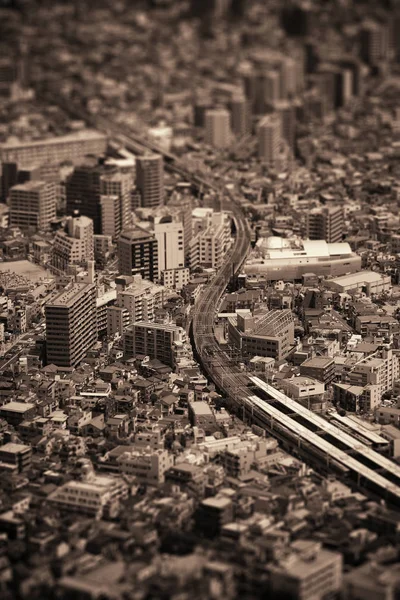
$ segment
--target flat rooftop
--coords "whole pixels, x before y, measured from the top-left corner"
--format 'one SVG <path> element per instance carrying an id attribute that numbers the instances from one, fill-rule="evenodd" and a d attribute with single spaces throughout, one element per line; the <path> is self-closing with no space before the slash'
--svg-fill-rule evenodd
<path id="1" fill-rule="evenodd" d="M 344 275 L 333 279 L 328 280 L 326 284 L 333 283 L 346 287 L 350 285 L 354 285 L 366 283 L 373 283 L 377 282 L 381 280 L 385 277 L 383 274 L 371 271 L 360 271 L 360 272 L 348 275 Z"/>
<path id="2" fill-rule="evenodd" d="M 72 306 L 77 299 L 92 287 L 92 284 L 82 284 L 76 283 L 69 289 L 63 291 L 56 296 L 48 302 L 46 306 L 51 307 L 63 307 L 68 308 Z"/>
<path id="3" fill-rule="evenodd" d="M 28 147 L 37 147 L 45 145 L 54 145 L 81 141 L 98 140 L 106 139 L 106 136 L 102 133 L 93 129 L 85 129 L 61 136 L 57 136 L 50 138 L 40 139 L 42 140 L 27 141 L 13 140 L 0 144 L 0 154 L 2 150 L 13 149 Z"/>
<path id="4" fill-rule="evenodd" d="M 35 405 L 31 403 L 28 403 L 13 401 L 10 402 L 0 407 L 0 410 L 4 410 L 17 413 L 22 413 L 28 410 L 35 408 Z"/>

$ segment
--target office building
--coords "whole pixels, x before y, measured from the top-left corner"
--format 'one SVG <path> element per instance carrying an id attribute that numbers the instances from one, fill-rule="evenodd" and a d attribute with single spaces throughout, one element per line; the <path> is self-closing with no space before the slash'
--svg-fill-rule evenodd
<path id="1" fill-rule="evenodd" d="M 141 356 L 148 356 L 152 359 L 158 359 L 163 363 L 173 368 L 176 366 L 180 348 L 187 343 L 185 329 L 174 324 L 160 324 L 145 322 L 136 322 L 127 328 L 124 337 L 124 354 L 126 358 Z"/>
<path id="2" fill-rule="evenodd" d="M 96 287 L 92 284 L 73 284 L 70 288 L 63 291 L 45 305 L 46 329 L 46 341 L 47 363 L 67 367 L 74 367 L 80 363 L 88 350 L 97 341 L 96 298 Z"/>
<path id="3" fill-rule="evenodd" d="M 279 360 L 286 358 L 294 346 L 294 325 L 293 316 L 290 310 L 273 310 L 253 315 L 249 309 L 236 310 L 236 317 L 232 316 L 228 318 L 228 335 L 230 343 L 236 347 L 244 358 L 251 358 L 254 356 L 270 357 Z"/>
<path id="4" fill-rule="evenodd" d="M 0 162 L 15 162 L 19 165 L 53 163 L 59 163 L 67 161 L 77 164 L 87 155 L 92 154 L 97 156 L 102 154 L 106 151 L 107 143 L 107 139 L 105 135 L 93 130 L 86 129 L 62 136 L 55 137 L 36 141 L 13 141 L 0 144 Z"/>
<path id="5" fill-rule="evenodd" d="M 148 154 L 136 158 L 136 186 L 140 194 L 141 206 L 147 208 L 157 207 L 163 204 L 164 198 L 164 173 L 163 156 L 156 154 Z"/>
<path id="6" fill-rule="evenodd" d="M 102 175 L 100 179 L 100 193 L 102 197 L 107 197 L 118 198 L 118 202 L 117 206 L 113 205 L 114 209 L 113 211 L 114 217 L 110 223 L 110 206 L 105 204 L 101 203 L 102 234 L 111 235 L 114 237 L 118 236 L 122 230 L 128 228 L 131 224 L 131 192 L 133 185 L 133 178 L 131 172 L 113 171 Z M 112 229 L 112 224 L 114 224 L 115 233 L 110 233 L 109 230 Z"/>
<path id="7" fill-rule="evenodd" d="M 138 321 L 154 322 L 156 311 L 162 307 L 164 302 L 164 296 L 165 290 L 163 286 L 157 285 L 149 281 L 142 278 L 140 274 L 133 276 L 133 281 L 125 289 L 117 291 L 116 306 L 127 310 L 129 315 L 129 324 Z"/>
<path id="8" fill-rule="evenodd" d="M 119 270 L 121 275 L 133 275 L 139 273 L 145 279 L 152 281 L 156 281 L 158 277 L 158 242 L 154 235 L 143 229 L 136 227 L 135 229 L 129 230 L 122 233 L 118 241 L 118 250 Z"/>
<path id="9" fill-rule="evenodd" d="M 205 143 L 218 149 L 223 149 L 228 147 L 231 141 L 230 116 L 230 112 L 223 108 L 216 108 L 205 111 Z"/>
<path id="10" fill-rule="evenodd" d="M 257 132 L 258 142 L 258 155 L 261 162 L 272 168 L 278 167 L 280 161 L 282 140 L 282 123 L 279 115 L 273 114 L 264 117 L 259 123 Z"/>
<path id="11" fill-rule="evenodd" d="M 272 281 L 282 280 L 287 281 L 301 281 L 304 274 L 313 273 L 318 276 L 337 276 L 356 272 L 361 269 L 361 257 L 352 251 L 348 243 L 341 243 L 329 244 L 324 240 L 301 240 L 296 238 L 288 239 L 276 237 L 269 237 L 258 241 L 256 248 L 244 265 L 244 271 L 249 281 L 252 277 L 259 280 Z"/>
<path id="12" fill-rule="evenodd" d="M 167 270 L 183 268 L 185 263 L 184 250 L 184 232 L 182 222 L 176 222 L 172 221 L 172 217 L 164 217 L 154 223 L 154 234 L 158 244 L 158 276 L 160 278 L 163 271 Z"/>
<path id="13" fill-rule="evenodd" d="M 231 128 L 232 132 L 236 137 L 240 138 L 251 133 L 251 124 L 249 106 L 247 99 L 244 95 L 234 95 L 229 103 Z"/>
<path id="14" fill-rule="evenodd" d="M 93 221 L 84 215 L 76 218 L 70 217 L 68 220 L 64 231 L 58 231 L 56 234 L 52 251 L 52 264 L 57 270 L 66 271 L 69 265 L 85 265 L 94 259 L 94 246 Z"/>
<path id="15" fill-rule="evenodd" d="M 268 568 L 270 579 L 270 589 L 273 597 L 280 595 L 298 600 L 322 600 L 330 596 L 338 595 L 341 589 L 343 562 L 343 558 L 340 553 L 327 550 L 322 547 L 321 543 L 308 540 L 297 540 L 291 544 L 289 552 L 281 557 L 277 565 L 273 564 Z"/>
<path id="16" fill-rule="evenodd" d="M 360 31 L 360 58 L 370 66 L 375 66 L 388 58 L 389 46 L 389 34 L 388 27 L 385 25 L 376 21 L 366 20 L 362 25 Z"/>
<path id="17" fill-rule="evenodd" d="M 329 244 L 337 242 L 341 242 L 343 236 L 344 226 L 344 217 L 343 208 L 340 206 L 333 206 L 331 207 L 316 208 L 307 212 L 306 217 L 307 237 L 312 240 L 324 240 Z"/>
<path id="18" fill-rule="evenodd" d="M 26 229 L 44 230 L 50 228 L 50 223 L 56 216 L 56 189 L 54 184 L 41 181 L 29 181 L 23 184 L 15 185 L 10 192 L 10 226 L 14 226 Z"/>

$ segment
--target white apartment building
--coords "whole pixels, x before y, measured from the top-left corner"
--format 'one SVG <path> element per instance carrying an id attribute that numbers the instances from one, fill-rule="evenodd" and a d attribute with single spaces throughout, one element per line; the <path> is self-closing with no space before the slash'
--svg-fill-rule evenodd
<path id="1" fill-rule="evenodd" d="M 367 357 L 354 366 L 347 375 L 347 379 L 350 384 L 359 386 L 374 385 L 379 386 L 380 394 L 382 394 L 386 391 L 392 389 L 396 380 L 400 377 L 400 355 L 391 349 L 384 350 Z"/>
<path id="2" fill-rule="evenodd" d="M 161 281 L 162 285 L 169 289 L 174 289 L 178 291 L 182 290 L 183 287 L 189 283 L 190 276 L 190 272 L 189 268 L 180 268 L 170 269 L 162 271 L 161 276 Z"/>
<path id="3" fill-rule="evenodd" d="M 101 230 L 103 235 L 110 236 L 113 238 L 117 237 L 122 230 L 121 223 L 120 198 L 116 195 L 102 195 L 100 198 L 101 220 Z"/>
<path id="4" fill-rule="evenodd" d="M 184 253 L 184 231 L 182 222 L 176 222 L 172 221 L 172 217 L 165 217 L 154 223 L 154 231 L 158 246 L 158 272 L 160 279 L 163 271 L 167 270 L 183 268 L 185 260 Z"/>
<path id="5" fill-rule="evenodd" d="M 112 477 L 93 475 L 85 481 L 74 480 L 66 483 L 54 491 L 49 497 L 49 501 L 61 509 L 84 514 L 92 517 L 101 518 L 106 511 L 110 509 L 112 504 L 120 499 L 125 498 L 128 492 L 128 485 L 121 479 Z"/>
<path id="6" fill-rule="evenodd" d="M 57 232 L 54 242 L 52 254 L 52 262 L 53 266 L 64 272 L 70 264 L 85 264 L 94 258 L 94 246 L 93 221 L 84 215 L 76 218 L 69 218 L 66 226 L 66 230 Z"/>
<path id="7" fill-rule="evenodd" d="M 190 253 L 189 260 L 191 270 L 199 266 L 206 268 L 213 268 L 218 269 L 224 260 L 225 255 L 231 244 L 231 224 L 229 214 L 221 212 L 216 213 L 212 212 L 208 212 L 202 219 L 196 218 L 194 224 L 196 233 L 192 239 L 190 245 Z"/>
<path id="8" fill-rule="evenodd" d="M 134 282 L 126 289 L 117 293 L 116 307 L 124 308 L 128 311 L 130 324 L 136 321 L 140 321 L 153 322 L 155 318 L 155 311 L 163 306 L 165 288 L 142 278 L 140 274 L 134 276 Z"/>
<path id="9" fill-rule="evenodd" d="M 164 474 L 174 463 L 174 458 L 166 449 L 159 449 L 155 450 L 149 447 L 123 453 L 117 460 L 120 472 L 127 475 L 135 476 L 139 482 L 151 485 L 157 485 L 164 482 Z"/>
<path id="10" fill-rule="evenodd" d="M 224 148 L 228 147 L 231 141 L 230 116 L 229 111 L 223 108 L 208 109 L 205 114 L 205 139 L 206 143 L 216 148 Z"/>

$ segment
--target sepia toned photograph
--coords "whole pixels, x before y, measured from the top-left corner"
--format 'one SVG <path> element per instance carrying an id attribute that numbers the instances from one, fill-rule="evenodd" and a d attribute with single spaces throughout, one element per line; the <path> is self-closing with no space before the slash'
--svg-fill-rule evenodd
<path id="1" fill-rule="evenodd" d="M 0 600 L 400 600 L 400 0 L 0 0 Z"/>

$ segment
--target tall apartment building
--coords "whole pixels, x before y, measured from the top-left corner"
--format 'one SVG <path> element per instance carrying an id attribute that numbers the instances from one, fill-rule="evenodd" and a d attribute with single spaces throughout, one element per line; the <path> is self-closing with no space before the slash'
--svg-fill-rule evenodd
<path id="1" fill-rule="evenodd" d="M 270 69 L 263 70 L 261 72 L 255 69 L 251 69 L 248 73 L 244 74 L 244 86 L 245 94 L 251 110 L 254 115 L 260 115 L 264 114 L 268 106 L 279 100 L 280 100 L 280 78 L 278 72 Z"/>
<path id="2" fill-rule="evenodd" d="M 146 280 L 155 281 L 158 277 L 158 243 L 154 235 L 138 227 L 137 228 L 123 232 L 118 241 L 118 248 L 119 270 L 121 274 L 128 275 L 133 275 L 139 272 Z"/>
<path id="3" fill-rule="evenodd" d="M 120 205 L 120 198 L 116 195 L 101 195 L 100 198 L 101 226 L 102 235 L 106 235 L 116 239 L 122 230 L 122 225 Z"/>
<path id="4" fill-rule="evenodd" d="M 100 200 L 100 181 L 102 176 L 106 171 L 106 167 L 98 164 L 97 160 L 91 157 L 87 157 L 84 162 L 75 168 L 73 172 L 68 178 L 66 182 L 66 196 L 67 214 L 73 216 L 80 214 L 87 216 L 93 220 L 95 234 L 102 234 L 101 223 Z"/>
<path id="5" fill-rule="evenodd" d="M 136 158 L 136 185 L 141 197 L 141 206 L 150 208 L 159 206 L 163 204 L 164 196 L 164 173 L 163 156 L 156 154 L 148 154 Z"/>
<path id="6" fill-rule="evenodd" d="M 125 330 L 130 324 L 130 317 L 129 312 L 126 308 L 122 308 L 118 306 L 109 306 L 106 311 L 107 325 L 107 336 L 110 337 L 114 336 L 117 332 L 121 337 Z"/>
<path id="7" fill-rule="evenodd" d="M 69 265 L 84 265 L 90 260 L 94 260 L 94 245 L 93 222 L 90 218 L 83 216 L 74 218 L 72 217 L 67 220 L 65 231 L 57 231 L 52 250 L 52 264 L 57 270 L 66 271 Z"/>
<path id="8" fill-rule="evenodd" d="M 133 277 L 133 281 L 126 289 L 117 291 L 117 295 L 116 306 L 126 309 L 129 315 L 129 323 L 139 321 L 154 322 L 156 310 L 162 308 L 164 301 L 164 294 L 165 290 L 163 286 L 157 285 L 142 278 L 140 274 Z"/>
<path id="9" fill-rule="evenodd" d="M 331 243 L 341 242 L 344 228 L 344 217 L 343 208 L 338 206 L 318 208 L 309 211 L 306 215 L 307 237 L 312 240 L 326 240 L 326 242 Z"/>
<path id="10" fill-rule="evenodd" d="M 158 276 L 161 277 L 162 272 L 167 270 L 183 268 L 185 263 L 184 250 L 184 232 L 182 222 L 176 222 L 172 221 L 172 217 L 165 217 L 154 223 L 154 232 L 158 245 Z"/>
<path id="11" fill-rule="evenodd" d="M 193 202 L 189 191 L 185 190 L 183 192 L 176 190 L 171 196 L 168 203 L 168 207 L 175 211 L 183 225 L 183 239 L 184 245 L 185 265 L 187 262 L 190 248 L 190 244 L 192 237 L 192 214 Z"/>
<path id="12" fill-rule="evenodd" d="M 249 104 L 245 96 L 246 95 L 234 95 L 229 103 L 229 107 L 231 118 L 231 129 L 233 134 L 239 138 L 251 133 L 251 126 Z"/>
<path id="13" fill-rule="evenodd" d="M 376 21 L 368 20 L 362 24 L 360 31 L 360 58 L 366 63 L 371 66 L 375 65 L 381 61 L 387 59 L 389 48 L 389 32 L 387 26 Z"/>
<path id="14" fill-rule="evenodd" d="M 273 106 L 274 110 L 279 116 L 281 120 L 281 129 L 282 137 L 287 143 L 291 149 L 294 149 L 296 129 L 296 107 L 294 103 L 290 101 L 286 100 L 282 100 L 277 102 Z"/>
<path id="15" fill-rule="evenodd" d="M 131 224 L 131 192 L 133 185 L 133 179 L 130 172 L 124 172 L 118 171 L 103 174 L 100 179 L 100 195 L 108 197 L 117 197 L 119 202 L 116 207 L 115 216 L 115 233 L 109 233 L 105 229 L 108 225 L 103 203 L 101 203 L 102 233 L 108 235 L 118 236 L 122 230 L 128 228 Z"/>
<path id="16" fill-rule="evenodd" d="M 186 344 L 186 333 L 184 329 L 174 324 L 160 324 L 145 322 L 136 322 L 127 328 L 124 337 L 124 353 L 127 358 L 139 356 L 148 356 L 152 359 L 158 359 L 163 363 L 173 368 L 176 366 L 179 356 L 181 347 Z"/>
<path id="17" fill-rule="evenodd" d="M 271 114 L 264 117 L 260 122 L 258 126 L 258 154 L 261 161 L 270 167 L 275 168 L 279 162 L 282 140 L 282 124 L 279 115 L 275 114 Z"/>
<path id="18" fill-rule="evenodd" d="M 46 341 L 47 363 L 65 367 L 76 367 L 84 357 L 89 348 L 97 341 L 96 301 L 96 288 L 94 284 L 75 284 L 60 293 L 45 305 L 46 331 Z"/>
<path id="19" fill-rule="evenodd" d="M 32 228 L 38 230 L 42 230 L 50 228 L 50 221 L 56 217 L 56 189 L 54 184 L 41 181 L 32 180 L 23 184 L 17 185 L 11 188 L 10 197 L 10 226 L 16 226 L 23 229 Z"/>
<path id="20" fill-rule="evenodd" d="M 105 135 L 94 130 L 86 129 L 71 134 L 35 141 L 7 142 L 0 145 L 0 162 L 15 162 L 19 164 L 31 164 L 60 163 L 66 161 L 70 161 L 77 165 L 86 155 L 92 154 L 97 156 L 102 154 L 106 151 L 107 143 L 107 139 Z"/>
<path id="21" fill-rule="evenodd" d="M 191 269 L 201 266 L 207 268 L 213 268 L 218 269 L 222 263 L 225 255 L 231 243 L 231 230 L 230 217 L 225 213 L 216 213 L 208 212 L 203 218 L 196 220 L 201 222 L 195 223 L 195 232 L 197 227 L 198 229 L 191 241 L 190 247 L 189 264 Z"/>
<path id="22" fill-rule="evenodd" d="M 228 147 L 231 141 L 230 116 L 229 111 L 223 108 L 216 108 L 205 111 L 205 142 L 210 145 L 216 148 L 224 148 Z"/>

